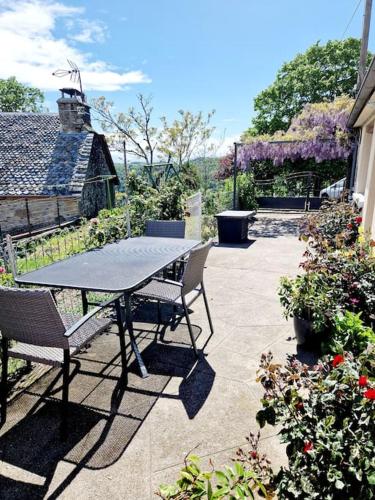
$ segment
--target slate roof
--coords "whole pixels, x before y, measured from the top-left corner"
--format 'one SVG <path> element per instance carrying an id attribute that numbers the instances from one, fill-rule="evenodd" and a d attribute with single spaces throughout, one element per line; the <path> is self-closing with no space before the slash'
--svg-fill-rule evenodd
<path id="1" fill-rule="evenodd" d="M 57 194 L 77 194 L 81 192 L 86 175 L 92 146 L 95 133 L 88 131 L 73 133 L 65 133 L 61 131 L 59 118 L 58 114 L 48 113 L 9 113 L 1 112 L 0 117 L 0 196 L 48 195 Z"/>

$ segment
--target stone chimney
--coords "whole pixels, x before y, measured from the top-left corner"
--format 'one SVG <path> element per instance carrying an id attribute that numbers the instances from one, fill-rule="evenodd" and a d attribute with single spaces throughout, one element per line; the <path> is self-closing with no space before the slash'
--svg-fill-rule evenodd
<path id="1" fill-rule="evenodd" d="M 60 89 L 61 93 L 61 97 L 57 101 L 60 120 L 63 132 L 79 132 L 91 129 L 91 125 L 90 108 L 86 102 L 84 94 L 77 89 L 69 88 Z"/>

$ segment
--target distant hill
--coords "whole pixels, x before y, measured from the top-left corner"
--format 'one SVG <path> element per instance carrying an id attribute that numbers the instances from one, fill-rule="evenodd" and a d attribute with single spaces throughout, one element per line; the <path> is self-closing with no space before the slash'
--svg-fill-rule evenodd
<path id="1" fill-rule="evenodd" d="M 197 168 L 201 178 L 201 185 L 202 189 L 214 188 L 217 184 L 217 179 L 216 181 L 215 175 L 217 171 L 219 166 L 220 158 L 216 157 L 208 157 L 204 158 L 197 158 L 189 162 Z"/>
<path id="2" fill-rule="evenodd" d="M 197 158 L 190 161 L 191 165 L 196 167 L 198 171 L 200 178 L 201 189 L 206 189 L 213 188 L 217 185 L 217 181 L 215 178 L 215 174 L 217 171 L 219 166 L 220 158 L 214 157 L 208 157 L 204 158 Z M 120 180 L 120 190 L 123 190 L 124 180 L 124 165 L 121 163 L 116 163 L 115 167 Z M 129 171 L 134 171 L 140 174 L 142 171 L 144 163 L 140 162 L 133 162 L 129 164 Z"/>

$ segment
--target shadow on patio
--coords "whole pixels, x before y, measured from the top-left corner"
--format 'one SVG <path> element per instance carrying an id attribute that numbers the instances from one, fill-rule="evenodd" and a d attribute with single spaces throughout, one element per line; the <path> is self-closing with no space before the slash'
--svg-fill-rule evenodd
<path id="1" fill-rule="evenodd" d="M 283 219 L 282 216 L 283 214 L 276 218 L 272 216 L 267 216 L 267 214 L 263 214 L 260 218 L 258 213 L 257 221 L 256 225 L 250 226 L 249 231 L 250 237 L 255 238 L 261 237 L 264 238 L 277 238 L 281 236 L 298 236 L 298 230 L 301 218 L 287 218 Z"/>
<path id="2" fill-rule="evenodd" d="M 215 373 L 202 355 L 198 361 L 193 354 L 186 327 L 182 324 L 165 338 L 163 326 L 159 332 L 154 325 L 143 324 L 141 329 L 137 331 L 137 337 L 150 377 L 143 379 L 138 375 L 138 368 L 131 355 L 128 371 L 122 378 L 117 337 L 112 331 L 98 337 L 89 349 L 80 354 L 72 365 L 71 375 L 69 419 L 69 431 L 67 441 L 61 441 L 59 432 L 60 418 L 61 377 L 58 370 L 53 369 L 9 405 L 7 422 L 0 431 L 0 461 L 3 472 L 0 476 L 0 497 L 16 499 L 44 498 L 50 489 L 48 498 L 57 498 L 83 468 L 98 470 L 111 466 L 121 457 L 159 397 L 177 399 L 182 402 L 189 419 L 193 419 L 204 405 L 214 383 Z M 70 472 L 52 493 L 50 485 L 60 461 L 70 464 Z M 161 394 L 172 377 L 181 377 L 182 381 L 176 394 Z M 201 328 L 194 327 L 196 338 L 201 334 Z M 159 343 L 154 342 L 157 336 Z M 128 343 L 127 352 L 131 349 Z"/>

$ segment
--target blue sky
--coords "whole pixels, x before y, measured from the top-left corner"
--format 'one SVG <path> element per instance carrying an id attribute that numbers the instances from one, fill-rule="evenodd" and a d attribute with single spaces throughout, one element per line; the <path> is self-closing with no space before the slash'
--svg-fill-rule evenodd
<path id="1" fill-rule="evenodd" d="M 193 111 L 217 109 L 214 120 L 218 136 L 225 132 L 229 142 L 249 126 L 252 113 L 252 101 L 255 95 L 272 82 L 279 66 L 320 39 L 323 44 L 329 39 L 340 39 L 359 0 L 261 0 L 139 0 L 135 1 L 125 0 L 58 0 L 52 1 L 30 0 L 0 0 L 0 44 L 14 48 L 0 54 L 0 78 L 14 74 L 19 80 L 45 88 L 47 104 L 54 111 L 57 92 L 52 90 L 68 83 L 50 76 L 52 71 L 58 67 L 66 67 L 65 57 L 71 57 L 83 69 L 83 83 L 89 96 L 104 95 L 115 102 L 117 109 L 123 110 L 134 103 L 137 92 L 154 95 L 155 120 L 163 114 L 172 119 L 178 109 L 188 109 Z M 363 0 L 347 32 L 345 36 L 360 36 L 363 10 Z M 370 33 L 370 48 L 374 49 L 374 34 Z"/>

